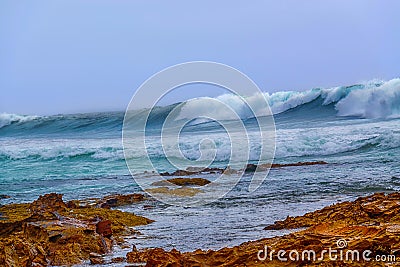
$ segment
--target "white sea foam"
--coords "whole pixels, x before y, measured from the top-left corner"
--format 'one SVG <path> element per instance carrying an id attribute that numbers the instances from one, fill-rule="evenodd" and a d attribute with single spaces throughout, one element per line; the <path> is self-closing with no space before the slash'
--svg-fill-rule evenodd
<path id="1" fill-rule="evenodd" d="M 226 107 L 230 107 L 241 119 L 246 119 L 257 116 L 268 115 L 262 103 L 267 100 L 273 114 L 278 114 L 288 110 L 311 102 L 319 97 L 323 98 L 323 105 L 328 105 L 334 103 L 338 112 L 337 116 L 355 116 L 365 118 L 386 118 L 400 115 L 400 79 L 396 78 L 386 82 L 373 80 L 362 84 L 351 86 L 343 86 L 331 88 L 317 88 L 302 92 L 292 91 L 287 91 L 271 93 L 262 93 L 244 98 L 246 102 L 250 103 L 252 107 L 255 107 L 253 111 L 248 108 L 245 102 L 241 100 L 241 97 L 231 94 L 227 94 L 216 97 L 220 104 L 216 101 L 210 101 L 209 98 L 197 98 L 187 101 L 184 105 L 177 119 L 193 119 L 200 115 L 212 117 L 218 120 L 222 120 L 235 119 Z"/>
<path id="2" fill-rule="evenodd" d="M 4 127 L 16 122 L 25 122 L 34 120 L 39 118 L 39 116 L 35 116 L 21 115 L 4 113 L 0 113 L 0 128 Z"/>
<path id="3" fill-rule="evenodd" d="M 400 79 L 394 79 L 384 83 L 378 87 L 369 87 L 362 90 L 353 90 L 344 98 L 339 101 L 336 105 L 339 116 L 356 116 L 366 118 L 386 118 L 400 116 Z"/>

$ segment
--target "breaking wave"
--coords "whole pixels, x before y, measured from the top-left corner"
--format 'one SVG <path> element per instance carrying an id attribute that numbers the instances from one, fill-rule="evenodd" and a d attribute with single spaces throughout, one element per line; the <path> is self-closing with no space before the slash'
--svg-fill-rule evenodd
<path id="1" fill-rule="evenodd" d="M 337 116 L 349 116 L 363 118 L 386 118 L 395 117 L 400 115 L 400 79 L 397 78 L 386 82 L 380 81 L 371 81 L 366 83 L 349 86 L 343 86 L 331 88 L 316 88 L 303 92 L 291 91 L 287 91 L 271 93 L 266 93 L 245 97 L 247 102 L 251 103 L 257 110 L 251 110 L 245 105 L 240 96 L 229 94 L 216 97 L 220 102 L 227 105 L 231 108 L 243 119 L 248 119 L 253 117 L 267 115 L 262 105 L 264 100 L 267 100 L 271 108 L 272 114 L 279 114 L 289 110 L 309 103 L 319 98 L 323 99 L 322 106 L 333 105 L 337 112 Z M 218 115 L 218 119 L 231 119 L 225 111 L 226 109 L 219 109 L 220 106 L 214 103 L 210 106 L 207 98 L 197 98 L 186 102 L 182 108 L 181 113 L 178 118 L 184 118 L 189 119 L 195 117 L 196 114 L 209 114 L 210 117 Z"/>
<path id="2" fill-rule="evenodd" d="M 269 111 L 265 111 L 264 100 L 268 101 L 273 114 L 283 114 L 290 111 L 298 113 L 294 117 L 306 120 L 316 114 L 323 114 L 323 110 L 330 109 L 332 114 L 338 117 L 345 117 L 375 119 L 395 118 L 400 117 L 400 79 L 396 78 L 389 81 L 372 81 L 350 86 L 342 86 L 331 88 L 315 88 L 304 92 L 290 91 L 267 93 L 244 97 L 255 109 L 251 111 L 239 95 L 226 94 L 216 97 L 216 101 L 211 101 L 207 98 L 197 98 L 168 106 L 154 108 L 150 114 L 147 125 L 151 127 L 161 127 L 166 117 L 177 107 L 179 112 L 174 112 L 175 120 L 186 119 L 192 119 L 190 126 L 203 125 L 208 123 L 207 116 L 219 120 L 232 120 L 232 112 L 227 112 L 227 108 L 219 105 L 218 101 L 230 107 L 243 121 L 258 116 L 269 115 Z M 30 134 L 68 134 L 75 133 L 81 135 L 102 134 L 101 137 L 110 136 L 120 136 L 124 112 L 110 112 L 103 113 L 45 116 L 30 116 L 0 113 L 0 136 L 16 136 Z M 139 111 L 131 119 L 138 121 L 143 120 L 143 112 Z M 310 103 L 318 103 L 319 106 L 310 110 Z M 203 118 L 198 118 L 198 114 L 202 114 Z"/>

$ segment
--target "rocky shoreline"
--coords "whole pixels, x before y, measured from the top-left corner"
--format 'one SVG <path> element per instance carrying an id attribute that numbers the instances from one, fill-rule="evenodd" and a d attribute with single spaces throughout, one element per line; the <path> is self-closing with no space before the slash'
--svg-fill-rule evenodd
<path id="1" fill-rule="evenodd" d="M 3 218 L 0 222 L 0 266 L 21 267 L 61 266 L 79 264 L 88 259 L 93 264 L 99 264 L 103 262 L 102 255 L 112 252 L 113 246 L 123 247 L 127 245 L 124 240 L 124 236 L 131 236 L 138 233 L 132 227 L 151 223 L 152 220 L 129 213 L 110 209 L 110 207 L 121 206 L 141 201 L 145 198 L 142 194 L 120 195 L 114 195 L 99 199 L 76 200 L 64 202 L 60 194 L 51 193 L 40 197 L 32 203 L 18 204 L 11 204 L 0 207 L 0 212 Z"/>
<path id="2" fill-rule="evenodd" d="M 296 217 L 288 217 L 283 221 L 279 221 L 269 226 L 264 230 L 293 229 L 299 230 L 287 235 L 247 242 L 231 248 L 224 248 L 216 251 L 210 250 L 206 251 L 200 250 L 184 253 L 174 250 L 168 252 L 158 248 L 139 251 L 133 251 L 127 254 L 127 261 L 131 263 L 146 263 L 146 266 L 292 266 L 400 266 L 400 193 L 393 193 L 388 195 L 378 193 L 373 195 L 359 198 L 353 202 L 344 202 L 329 206 L 317 211 Z M 315 259 L 307 254 L 311 251 L 315 252 Z M 330 249 L 336 253 L 329 254 Z M 377 261 L 378 258 L 386 261 Z M 307 252 L 303 258 L 303 252 Z M 357 257 L 355 250 L 359 253 Z"/>
<path id="3" fill-rule="evenodd" d="M 166 251 L 160 248 L 138 250 L 135 246 L 130 248 L 123 238 L 137 234 L 135 226 L 151 223 L 150 219 L 109 208 L 138 203 L 144 200 L 145 196 L 138 194 L 108 196 L 98 199 L 75 200 L 64 202 L 61 195 L 53 193 L 42 196 L 32 203 L 18 204 L 11 204 L 0 207 L 0 212 L 3 217 L 0 221 L 0 266 L 19 266 L 23 267 L 34 266 L 68 266 L 86 261 L 95 264 L 106 263 L 103 256 L 111 252 L 117 246 L 132 250 L 124 257 L 114 257 L 107 263 L 122 263 L 129 266 L 281 266 L 400 266 L 400 193 L 385 194 L 381 193 L 359 198 L 352 202 L 343 202 L 297 217 L 289 217 L 266 227 L 265 230 L 295 229 L 293 233 L 287 235 L 247 242 L 235 247 L 204 251 L 200 250 L 182 253 L 176 250 Z M 356 250 L 360 252 L 369 251 L 368 260 L 331 259 L 329 255 L 321 252 L 328 249 L 345 252 Z M 316 258 L 302 258 L 288 259 L 288 255 L 295 250 L 300 253 L 311 250 L 315 252 Z M 395 257 L 391 262 L 375 262 L 376 256 Z M 196 180 L 176 180 L 180 183 L 200 182 Z M 283 256 L 276 253 L 284 250 Z M 286 257 L 286 261 L 281 260 Z"/>

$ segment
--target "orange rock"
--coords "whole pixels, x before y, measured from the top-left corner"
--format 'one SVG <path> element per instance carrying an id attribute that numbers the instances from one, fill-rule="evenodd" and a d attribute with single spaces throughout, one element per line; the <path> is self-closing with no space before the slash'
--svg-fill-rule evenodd
<path id="1" fill-rule="evenodd" d="M 127 254 L 127 261 L 131 263 L 147 262 L 146 266 L 262 266 L 400 266 L 398 262 L 388 264 L 384 262 L 354 261 L 350 263 L 340 259 L 335 261 L 330 260 L 327 254 L 320 254 L 325 250 L 331 248 L 339 251 L 344 249 L 364 251 L 368 250 L 372 251 L 371 257 L 378 255 L 395 255 L 400 261 L 400 193 L 386 194 L 375 194 L 371 196 L 359 198 L 353 202 L 343 202 L 297 217 L 289 217 L 270 226 L 265 229 L 290 229 L 307 227 L 306 229 L 283 236 L 248 242 L 232 248 L 225 248 L 215 251 L 207 251 L 197 250 L 193 252 L 180 253 L 175 250 L 168 252 L 158 248 L 131 252 Z M 272 260 L 259 260 L 257 256 L 259 252 L 264 250 L 265 246 L 277 252 L 281 250 L 288 254 L 293 250 L 302 252 L 312 250 L 319 256 L 323 255 L 321 259 L 311 260 L 307 258 L 296 261 L 278 261 L 277 254 L 273 255 Z"/>
<path id="2" fill-rule="evenodd" d="M 24 267 L 41 266 L 67 266 L 80 263 L 84 260 L 88 260 L 93 253 L 102 254 L 111 252 L 113 241 L 108 238 L 114 231 L 116 239 L 122 238 L 121 235 L 130 234 L 134 231 L 130 227 L 137 225 L 151 223 L 149 219 L 120 211 L 91 207 L 72 209 L 62 201 L 62 195 L 52 193 L 42 196 L 31 204 L 13 204 L 0 207 L 0 212 L 6 216 L 0 223 L 0 266 Z M 141 198 L 132 196 L 120 198 L 122 202 Z M 96 230 L 96 223 L 100 217 L 105 219 L 97 226 L 98 234 Z M 96 258 L 94 261 L 99 262 Z"/>
<path id="3" fill-rule="evenodd" d="M 34 214 L 37 213 L 41 214 L 46 213 L 53 212 L 58 211 L 56 212 L 65 211 L 66 209 L 66 205 L 63 201 L 62 198 L 62 194 L 50 193 L 52 194 L 46 194 L 43 196 L 41 196 L 35 201 L 30 205 L 30 209 Z"/>

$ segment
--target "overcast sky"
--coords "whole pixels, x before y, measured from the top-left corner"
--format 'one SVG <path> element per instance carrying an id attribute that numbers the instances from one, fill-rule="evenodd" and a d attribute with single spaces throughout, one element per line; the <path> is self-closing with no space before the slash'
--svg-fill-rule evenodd
<path id="1" fill-rule="evenodd" d="M 153 74 L 169 66 L 187 61 L 200 60 L 215 61 L 230 65 L 245 73 L 258 84 L 263 91 L 304 90 L 314 87 L 327 87 L 350 84 L 376 78 L 388 80 L 400 76 L 400 1 L 362 0 L 220 1 L 140 1 L 90 0 L 72 1 L 43 0 L 29 1 L 1 0 L 0 8 L 0 112 L 24 114 L 51 114 L 119 110 L 125 109 L 136 88 Z M 189 89 L 176 96 L 176 101 L 195 96 L 194 89 Z M 209 95 L 218 94 L 210 89 L 203 93 Z"/>

